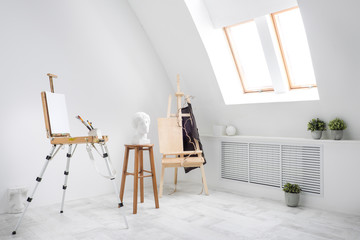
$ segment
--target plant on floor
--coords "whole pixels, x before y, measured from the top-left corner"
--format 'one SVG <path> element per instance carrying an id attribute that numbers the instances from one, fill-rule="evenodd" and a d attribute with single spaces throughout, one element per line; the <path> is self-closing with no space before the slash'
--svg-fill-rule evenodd
<path id="1" fill-rule="evenodd" d="M 307 130 L 309 131 L 310 130 L 311 132 L 316 131 L 325 131 L 326 129 L 326 123 L 318 118 L 315 119 L 315 118 L 308 122 L 307 128 L 308 126 Z"/>
<path id="2" fill-rule="evenodd" d="M 346 123 L 341 119 L 340 118 L 336 118 L 332 120 L 331 120 L 328 125 L 330 130 L 345 130 L 347 127 Z"/>
<path id="3" fill-rule="evenodd" d="M 283 186 L 283 190 L 285 193 L 285 201 L 288 207 L 294 207 L 298 206 L 299 201 L 300 197 L 300 193 L 302 190 L 299 185 L 295 184 L 287 183 Z"/>
<path id="4" fill-rule="evenodd" d="M 283 191 L 289 193 L 300 193 L 302 190 L 298 184 L 296 184 L 286 183 L 283 187 Z"/>

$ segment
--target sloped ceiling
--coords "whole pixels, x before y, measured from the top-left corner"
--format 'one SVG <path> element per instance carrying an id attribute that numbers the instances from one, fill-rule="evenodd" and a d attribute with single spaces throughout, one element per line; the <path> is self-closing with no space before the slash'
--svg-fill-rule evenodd
<path id="1" fill-rule="evenodd" d="M 208 121 L 212 114 L 211 108 L 223 100 L 219 89 L 207 54 L 190 14 L 184 1 L 172 0 L 168 1 L 164 0 L 145 1 L 143 0 L 133 0 L 129 2 L 135 12 L 148 35 L 162 62 L 175 92 L 176 88 L 176 75 L 180 73 L 181 79 L 181 89 L 184 93 L 195 97 L 192 101 L 197 121 L 204 122 Z"/>

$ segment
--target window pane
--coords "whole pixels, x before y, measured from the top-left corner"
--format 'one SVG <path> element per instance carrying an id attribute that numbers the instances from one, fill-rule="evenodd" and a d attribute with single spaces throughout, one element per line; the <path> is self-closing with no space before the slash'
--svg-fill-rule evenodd
<path id="1" fill-rule="evenodd" d="M 283 50 L 283 53 L 285 60 L 292 87 L 297 87 L 311 85 L 316 85 L 316 82 L 311 58 L 306 35 L 300 12 L 298 8 L 275 14 L 275 21 Z"/>
<path id="2" fill-rule="evenodd" d="M 254 21 L 250 21 L 230 28 L 231 40 L 231 45 L 232 43 L 234 53 L 239 62 L 237 63 L 240 70 L 244 86 L 246 91 L 253 90 L 259 90 L 267 88 L 272 88 L 272 83 L 260 39 L 255 22 Z"/>

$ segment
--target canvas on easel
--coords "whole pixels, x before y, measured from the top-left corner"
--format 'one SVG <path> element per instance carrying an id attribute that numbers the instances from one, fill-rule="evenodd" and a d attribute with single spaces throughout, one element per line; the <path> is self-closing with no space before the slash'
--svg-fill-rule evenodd
<path id="1" fill-rule="evenodd" d="M 70 135 L 70 130 L 66 103 L 65 96 L 64 94 L 53 93 L 49 92 L 44 92 L 44 93 L 47 109 L 48 118 L 50 129 L 51 134 L 60 135 L 58 134 Z"/>

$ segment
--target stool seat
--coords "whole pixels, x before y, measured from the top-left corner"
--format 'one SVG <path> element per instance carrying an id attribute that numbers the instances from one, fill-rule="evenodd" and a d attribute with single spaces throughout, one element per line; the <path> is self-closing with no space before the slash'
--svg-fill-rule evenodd
<path id="1" fill-rule="evenodd" d="M 144 178 L 148 177 L 152 177 L 153 191 L 154 193 L 155 207 L 159 208 L 158 194 L 157 189 L 156 176 L 154 160 L 153 151 L 153 144 L 145 144 L 141 145 L 131 144 L 125 144 L 125 150 L 123 166 L 122 177 L 121 181 L 120 194 L 121 206 L 123 206 L 123 199 L 125 187 L 126 176 L 130 175 L 134 176 L 133 204 L 133 214 L 137 214 L 137 204 L 138 180 L 140 180 L 140 202 L 143 203 L 144 201 Z M 129 155 L 130 150 L 134 150 L 134 173 L 127 172 L 127 170 Z M 143 151 L 149 151 L 149 157 L 151 170 L 144 170 L 143 165 Z M 145 176 L 144 173 L 149 173 Z"/>
<path id="2" fill-rule="evenodd" d="M 145 144 L 139 145 L 129 144 L 125 144 L 124 146 L 129 148 L 133 148 L 146 147 L 152 147 L 155 145 L 153 144 Z"/>

